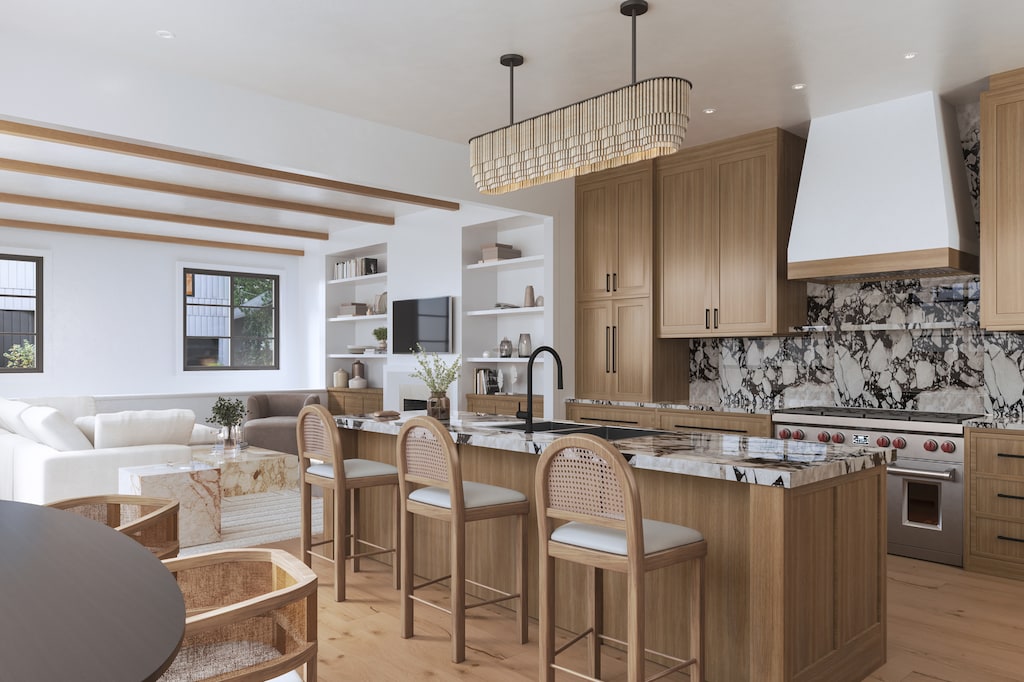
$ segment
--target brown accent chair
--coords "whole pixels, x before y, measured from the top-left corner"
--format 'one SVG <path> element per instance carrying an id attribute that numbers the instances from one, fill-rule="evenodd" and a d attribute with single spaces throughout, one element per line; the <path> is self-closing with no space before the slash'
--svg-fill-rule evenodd
<path id="1" fill-rule="evenodd" d="M 321 403 L 319 397 L 315 394 L 281 393 L 255 394 L 247 398 L 247 416 L 244 425 L 244 439 L 250 445 L 280 452 L 297 455 L 296 426 L 299 413 L 304 406 Z"/>
<path id="2" fill-rule="evenodd" d="M 104 524 L 132 538 L 147 548 L 160 560 L 176 557 L 180 549 L 178 524 L 179 504 L 178 500 L 132 495 L 110 494 L 61 500 L 50 503 L 44 506 L 68 511 Z"/>
<path id="3" fill-rule="evenodd" d="M 540 680 L 554 682 L 556 669 L 591 681 L 601 678 L 600 644 L 605 640 L 627 647 L 627 679 L 631 682 L 658 679 L 689 666 L 690 680 L 704 681 L 704 574 L 707 545 L 700 532 L 684 526 L 642 518 L 641 502 L 632 470 L 618 449 L 607 441 L 592 435 L 572 435 L 557 439 L 544 450 L 536 470 L 537 517 L 539 526 Z M 689 612 L 689 659 L 658 653 L 674 664 L 645 679 L 645 653 L 656 653 L 645 648 L 645 608 L 644 585 L 646 572 L 690 561 Z M 587 566 L 589 588 L 588 605 L 589 627 L 555 650 L 555 558 Z M 606 569 L 626 575 L 627 643 L 603 634 L 603 573 Z M 555 663 L 556 655 L 588 636 L 589 677 Z"/>
<path id="4" fill-rule="evenodd" d="M 254 548 L 217 551 L 168 560 L 163 563 L 175 577 L 184 597 L 186 618 L 184 639 L 176 658 L 161 678 L 162 682 L 194 682 L 200 680 L 239 680 L 247 682 L 271 680 L 305 665 L 305 681 L 317 680 L 317 579 L 315 573 L 285 550 Z"/>
<path id="5" fill-rule="evenodd" d="M 465 619 L 467 610 L 489 604 L 516 599 L 517 631 L 520 643 L 528 642 L 527 535 L 528 498 L 519 491 L 491 485 L 463 480 L 458 451 L 449 433 L 439 421 L 430 417 L 417 417 L 409 420 L 400 430 L 397 446 L 401 504 L 400 526 L 402 565 L 401 590 L 402 638 L 413 637 L 414 604 L 419 603 L 450 614 L 452 619 L 452 661 L 458 663 L 465 660 Z M 466 575 L 466 525 L 471 522 L 512 516 L 516 520 L 516 532 L 510 543 L 515 555 L 516 593 L 510 593 L 469 580 Z M 450 530 L 450 575 L 414 584 L 414 519 L 415 515 L 447 522 Z M 415 594 L 415 590 L 449 579 L 451 593 L 450 608 L 445 608 Z M 500 596 L 466 605 L 466 582 Z"/>

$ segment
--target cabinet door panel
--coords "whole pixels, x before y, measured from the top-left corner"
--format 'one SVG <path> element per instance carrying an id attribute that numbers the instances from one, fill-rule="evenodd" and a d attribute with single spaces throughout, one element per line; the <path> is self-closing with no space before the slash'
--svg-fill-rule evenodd
<path id="1" fill-rule="evenodd" d="M 614 303 L 612 389 L 612 400 L 646 400 L 651 396 L 652 365 L 650 348 L 652 327 L 650 298 L 616 300 Z"/>
<path id="2" fill-rule="evenodd" d="M 615 188 L 615 220 L 616 226 L 615 263 L 612 273 L 613 293 L 617 296 L 635 296 L 649 294 L 651 281 L 652 208 L 651 204 L 652 194 L 651 176 L 648 171 L 626 177 L 617 182 Z"/>
<path id="3" fill-rule="evenodd" d="M 776 252 L 774 221 L 769 189 L 769 164 L 768 151 L 763 149 L 745 158 L 724 159 L 715 163 L 715 180 L 717 184 L 717 208 L 719 233 L 719 263 L 718 334 L 725 335 L 772 331 L 771 320 L 773 313 Z"/>
<path id="4" fill-rule="evenodd" d="M 612 322 L 611 305 L 610 301 L 587 301 L 577 303 L 576 348 L 576 385 L 578 397 L 589 398 L 607 398 L 611 368 L 610 341 Z"/>
<path id="5" fill-rule="evenodd" d="M 615 218 L 613 211 L 614 185 L 608 182 L 580 187 L 577 192 L 576 209 L 576 293 L 578 298 L 611 297 L 611 273 L 614 266 L 614 256 L 617 246 L 615 234 Z"/>
<path id="6" fill-rule="evenodd" d="M 719 242 L 710 215 L 711 164 L 706 161 L 675 167 L 659 173 L 658 253 L 661 284 L 659 290 L 659 337 L 687 337 L 711 334 L 711 311 L 717 296 Z"/>

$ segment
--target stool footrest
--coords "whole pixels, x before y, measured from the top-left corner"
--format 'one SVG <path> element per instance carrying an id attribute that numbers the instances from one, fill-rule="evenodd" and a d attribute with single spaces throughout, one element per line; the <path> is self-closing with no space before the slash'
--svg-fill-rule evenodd
<path id="1" fill-rule="evenodd" d="M 560 654 L 593 632 L 593 628 L 588 628 L 588 629 L 578 634 L 560 647 L 555 650 L 555 655 Z"/>

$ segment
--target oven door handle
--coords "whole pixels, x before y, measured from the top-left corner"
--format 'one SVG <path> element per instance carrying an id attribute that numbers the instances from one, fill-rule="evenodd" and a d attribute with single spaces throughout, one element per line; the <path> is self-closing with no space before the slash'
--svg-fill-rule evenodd
<path id="1" fill-rule="evenodd" d="M 956 474 L 956 468 L 951 468 L 943 472 L 929 471 L 899 467 L 889 466 L 887 470 L 890 475 L 912 477 L 923 478 L 927 479 L 951 481 L 955 480 Z"/>

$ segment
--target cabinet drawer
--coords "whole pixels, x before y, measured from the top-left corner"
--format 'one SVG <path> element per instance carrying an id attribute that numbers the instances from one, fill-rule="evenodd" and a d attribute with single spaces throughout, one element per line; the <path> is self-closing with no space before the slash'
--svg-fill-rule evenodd
<path id="1" fill-rule="evenodd" d="M 608 407 L 599 405 L 585 405 L 571 404 L 566 406 L 566 416 L 568 420 L 584 423 L 619 425 L 628 427 L 637 426 L 651 428 L 657 428 L 657 415 L 653 409 L 643 408 Z"/>
<path id="2" fill-rule="evenodd" d="M 1019 476 L 1024 477 L 1024 436 L 989 435 L 976 432 L 972 434 L 970 455 L 972 472 L 994 474 L 1005 476 Z"/>
<path id="3" fill-rule="evenodd" d="M 659 411 L 659 428 L 678 431 L 708 431 L 762 437 L 771 437 L 771 421 L 769 415 L 752 415 L 726 414 L 695 411 Z"/>
<path id="4" fill-rule="evenodd" d="M 984 518 L 974 518 L 972 541 L 972 550 L 974 554 L 987 556 L 1017 561 L 1024 561 L 1024 523 L 1015 522 Z"/>
<path id="5" fill-rule="evenodd" d="M 516 395 L 500 396 L 492 394 L 466 394 L 467 410 L 471 412 L 509 416 L 514 419 L 516 413 L 520 408 L 525 409 L 526 405 L 526 395 Z M 535 396 L 533 400 L 533 415 L 536 420 L 544 415 L 543 396 Z"/>
<path id="6" fill-rule="evenodd" d="M 974 512 L 1009 517 L 1014 517 L 1024 523 L 1024 481 L 1005 480 L 980 476 L 975 476 L 973 482 L 971 492 L 972 507 Z"/>

